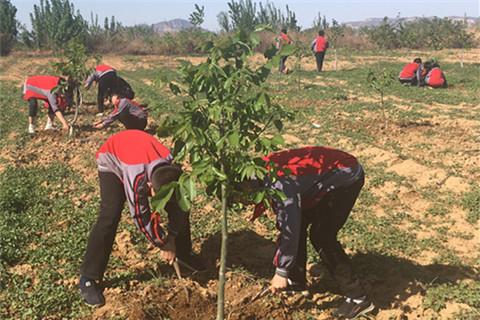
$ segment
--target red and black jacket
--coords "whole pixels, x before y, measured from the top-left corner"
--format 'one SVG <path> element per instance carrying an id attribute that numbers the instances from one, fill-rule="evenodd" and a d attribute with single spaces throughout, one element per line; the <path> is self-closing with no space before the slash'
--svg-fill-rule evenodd
<path id="1" fill-rule="evenodd" d="M 171 163 L 173 159 L 169 150 L 154 137 L 140 130 L 126 130 L 111 136 L 100 148 L 95 155 L 99 172 L 110 172 L 115 174 L 123 183 L 126 197 L 131 215 L 136 225 L 145 235 L 150 242 L 157 246 L 163 246 L 166 234 L 158 223 L 157 215 L 152 215 L 148 199 L 150 193 L 150 189 L 147 184 L 151 179 L 152 172 L 157 166 Z M 168 222 L 168 233 L 176 235 L 179 229 L 186 221 L 188 213 L 182 212 L 175 213 Z"/>
<path id="2" fill-rule="evenodd" d="M 65 99 L 59 95 L 51 91 L 58 86 L 61 79 L 60 77 L 43 75 L 41 76 L 31 76 L 26 79 L 24 83 L 23 94 L 23 99 L 27 101 L 31 99 L 39 99 L 45 101 L 51 108 L 53 112 L 65 109 L 67 104 Z"/>

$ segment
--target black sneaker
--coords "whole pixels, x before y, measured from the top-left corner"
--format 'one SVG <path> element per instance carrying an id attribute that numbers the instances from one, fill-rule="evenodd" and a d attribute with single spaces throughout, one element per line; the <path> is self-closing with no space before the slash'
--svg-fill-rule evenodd
<path id="1" fill-rule="evenodd" d="M 347 298 L 345 302 L 335 311 L 332 314 L 334 317 L 342 319 L 356 319 L 361 316 L 363 316 L 370 312 L 374 310 L 375 308 L 374 304 L 370 301 L 366 299 L 360 299 L 356 300 L 356 299 Z"/>
<path id="2" fill-rule="evenodd" d="M 102 291 L 95 282 L 95 281 L 82 276 L 80 279 L 79 289 L 82 296 L 84 300 L 88 305 L 95 306 L 101 306 L 105 304 L 105 299 L 103 295 Z"/>
<path id="3" fill-rule="evenodd" d="M 181 255 L 177 256 L 177 260 L 180 266 L 187 269 L 192 272 L 201 272 L 206 270 L 207 269 L 204 262 L 201 258 L 201 257 L 192 253 L 191 253 L 187 255 Z"/>
<path id="4" fill-rule="evenodd" d="M 304 296 L 308 296 L 311 294 L 310 293 L 306 285 L 306 282 L 297 282 L 290 279 L 287 279 L 288 283 L 288 286 L 282 291 L 289 295 L 300 294 Z"/>

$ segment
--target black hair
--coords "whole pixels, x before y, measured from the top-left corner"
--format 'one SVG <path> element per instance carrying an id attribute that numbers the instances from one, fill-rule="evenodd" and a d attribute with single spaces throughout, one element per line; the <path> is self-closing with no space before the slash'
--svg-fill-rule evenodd
<path id="1" fill-rule="evenodd" d="M 286 34 L 287 32 L 287 30 L 284 26 L 281 30 L 281 32 Z"/>
<path id="2" fill-rule="evenodd" d="M 325 31 L 322 29 L 323 30 L 319 30 L 318 33 L 319 36 L 324 36 L 325 35 Z"/>
<path id="3" fill-rule="evenodd" d="M 422 59 L 420 58 L 415 58 L 413 62 L 416 63 L 422 63 Z"/>
<path id="4" fill-rule="evenodd" d="M 156 193 L 162 186 L 174 181 L 178 181 L 179 178 L 183 172 L 181 168 L 177 166 L 173 165 L 160 165 L 154 168 L 151 176 L 151 180 L 152 186 Z"/>

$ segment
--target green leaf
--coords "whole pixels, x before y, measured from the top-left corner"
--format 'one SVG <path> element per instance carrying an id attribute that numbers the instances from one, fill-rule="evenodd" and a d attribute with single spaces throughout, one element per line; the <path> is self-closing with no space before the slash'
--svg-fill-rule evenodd
<path id="1" fill-rule="evenodd" d="M 211 168 L 214 173 L 219 177 L 221 181 L 227 180 L 227 178 L 226 174 L 215 167 L 214 166 Z"/>
<path id="2" fill-rule="evenodd" d="M 276 146 L 284 144 L 284 137 L 283 139 L 282 135 L 278 134 L 274 136 L 271 140 L 272 145 L 275 145 Z"/>
<path id="3" fill-rule="evenodd" d="M 151 203 L 155 211 L 159 212 L 163 212 L 165 208 L 166 205 L 171 198 L 176 187 L 178 185 L 177 182 L 172 182 L 168 184 L 161 187 L 152 199 Z"/>
<path id="4" fill-rule="evenodd" d="M 238 131 L 234 131 L 233 133 L 228 136 L 228 140 L 231 147 L 238 147 L 240 139 L 239 133 Z"/>

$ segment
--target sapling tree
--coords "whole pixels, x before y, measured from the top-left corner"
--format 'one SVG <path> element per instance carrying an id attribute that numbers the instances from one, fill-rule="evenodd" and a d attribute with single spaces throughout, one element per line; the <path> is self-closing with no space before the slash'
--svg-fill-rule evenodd
<path id="1" fill-rule="evenodd" d="M 71 103 L 75 110 L 74 117 L 70 124 L 70 135 L 73 136 L 74 130 L 74 126 L 78 117 L 78 113 L 82 103 L 82 97 L 80 89 L 85 78 L 86 78 L 90 71 L 87 67 L 87 63 L 93 58 L 87 54 L 85 46 L 78 40 L 74 39 L 69 42 L 59 58 L 57 62 L 53 62 L 53 66 L 56 72 L 64 77 L 66 81 L 61 83 L 54 89 L 68 95 L 72 99 Z M 99 60 L 97 56 L 95 60 Z"/>
<path id="2" fill-rule="evenodd" d="M 389 70 L 388 72 L 385 68 L 380 71 L 376 72 L 370 71 L 367 77 L 368 84 L 372 89 L 380 95 L 380 99 L 382 112 L 385 125 L 386 128 L 387 124 L 387 120 L 386 116 L 384 99 L 386 91 L 393 83 L 395 78 L 393 74 Z"/>
<path id="3" fill-rule="evenodd" d="M 267 169 L 262 157 L 282 144 L 283 139 L 280 133 L 283 127 L 283 121 L 291 116 L 290 112 L 272 100 L 265 82 L 273 66 L 277 65 L 282 52 L 258 68 L 248 63 L 254 53 L 254 49 L 259 43 L 258 33 L 240 32 L 209 44 L 209 54 L 206 62 L 196 65 L 184 62 L 180 69 L 180 80 L 169 84 L 171 91 L 183 99 L 183 106 L 168 127 L 173 130 L 174 152 L 176 161 L 188 161 L 191 168 L 181 176 L 179 180 L 161 189 L 152 204 L 157 211 L 161 212 L 169 198 L 174 194 L 182 208 L 188 210 L 196 194 L 195 188 L 197 184 L 205 188 L 207 195 L 218 198 L 221 202 L 221 223 L 222 237 L 217 309 L 217 319 L 224 319 L 224 293 L 226 266 L 228 231 L 227 213 L 232 212 L 236 197 L 231 196 L 237 192 L 235 186 L 249 179 L 264 179 L 266 175 L 275 180 L 276 172 L 272 165 Z M 269 198 L 283 196 L 277 191 L 261 188 L 257 191 L 242 195 L 257 204 L 262 203 L 268 206 Z"/>
<path id="4" fill-rule="evenodd" d="M 343 37 L 345 30 L 345 26 L 340 24 L 334 19 L 332 19 L 332 23 L 330 28 L 329 26 L 329 41 L 332 45 L 334 53 L 334 70 L 337 71 L 338 65 L 337 49 L 338 45 L 338 39 L 342 37 Z"/>

